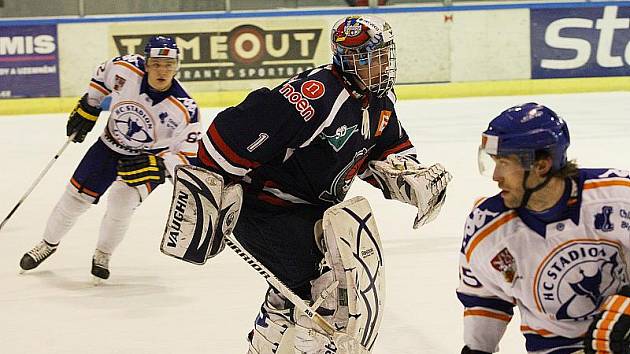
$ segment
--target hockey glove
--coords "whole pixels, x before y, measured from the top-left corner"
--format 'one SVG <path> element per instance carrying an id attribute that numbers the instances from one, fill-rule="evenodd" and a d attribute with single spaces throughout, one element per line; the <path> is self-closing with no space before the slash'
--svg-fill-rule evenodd
<path id="1" fill-rule="evenodd" d="M 165 166 L 162 158 L 152 155 L 142 154 L 144 155 L 131 156 L 127 156 L 119 160 L 117 168 L 117 172 L 121 179 L 130 186 L 139 186 L 151 182 L 157 184 L 162 184 L 165 180 Z"/>
<path id="2" fill-rule="evenodd" d="M 602 354 L 608 353 L 613 354 L 626 354 L 630 353 L 630 285 L 625 285 L 618 293 L 607 298 L 600 308 L 602 311 L 594 320 L 587 331 L 584 344 L 585 344 L 585 354 L 593 354 L 597 353 Z"/>
<path id="3" fill-rule="evenodd" d="M 388 155 L 386 161 L 370 161 L 369 167 L 378 183 L 386 199 L 395 199 L 418 207 L 418 213 L 414 221 L 413 228 L 416 229 L 436 218 L 445 200 L 446 187 L 452 178 L 451 174 L 440 164 L 435 164 L 429 167 L 421 166 L 415 158 L 409 155 L 405 156 Z"/>
<path id="4" fill-rule="evenodd" d="M 87 94 L 84 94 L 79 101 L 69 117 L 67 124 L 67 136 L 70 136 L 74 133 L 76 133 L 73 139 L 74 142 L 83 142 L 88 132 L 90 132 L 95 124 L 102 110 L 101 108 L 90 106 L 87 101 Z"/>

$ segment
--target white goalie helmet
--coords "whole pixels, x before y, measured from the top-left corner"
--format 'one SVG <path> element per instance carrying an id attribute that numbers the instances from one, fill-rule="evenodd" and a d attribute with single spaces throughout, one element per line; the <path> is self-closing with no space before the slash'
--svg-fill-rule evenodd
<path id="1" fill-rule="evenodd" d="M 394 86 L 396 75 L 396 55 L 393 34 L 390 25 L 384 20 L 375 16 L 363 16 L 351 16 L 338 20 L 332 28 L 331 43 L 334 64 L 338 66 L 344 74 L 350 75 L 362 88 L 370 91 L 380 97 L 384 96 Z"/>

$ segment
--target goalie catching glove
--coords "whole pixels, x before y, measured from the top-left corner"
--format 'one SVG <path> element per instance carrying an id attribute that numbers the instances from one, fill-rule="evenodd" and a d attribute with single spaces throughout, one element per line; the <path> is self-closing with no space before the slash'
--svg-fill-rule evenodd
<path id="1" fill-rule="evenodd" d="M 386 161 L 370 161 L 369 166 L 386 199 L 395 199 L 418 207 L 418 213 L 414 221 L 413 228 L 416 229 L 436 218 L 445 200 L 446 187 L 452 178 L 451 174 L 440 164 L 435 164 L 429 167 L 421 166 L 415 158 L 408 155 L 404 156 L 388 155 Z"/>
<path id="2" fill-rule="evenodd" d="M 94 126 L 102 110 L 101 108 L 95 107 L 88 104 L 86 93 L 79 101 L 69 117 L 67 124 L 67 136 L 70 136 L 74 133 L 76 133 L 73 138 L 73 142 L 83 142 L 88 132 L 90 132 Z"/>
<path id="3" fill-rule="evenodd" d="M 124 182 L 133 187 L 142 185 L 148 183 L 162 184 L 165 180 L 165 166 L 162 158 L 152 155 L 142 154 L 144 155 L 130 156 L 123 157 L 119 160 L 117 168 L 117 174 Z"/>
<path id="4" fill-rule="evenodd" d="M 626 285 L 616 294 L 611 296 L 605 301 L 601 307 L 602 312 L 594 319 L 587 332 L 585 339 L 585 353 L 588 354 L 600 353 L 605 354 L 630 354 L 630 286 Z"/>

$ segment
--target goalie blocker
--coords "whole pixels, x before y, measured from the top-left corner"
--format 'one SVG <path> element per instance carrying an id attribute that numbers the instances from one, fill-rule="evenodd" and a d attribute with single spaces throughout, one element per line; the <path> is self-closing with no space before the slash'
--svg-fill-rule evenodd
<path id="1" fill-rule="evenodd" d="M 242 201 L 242 190 L 239 184 L 224 187 L 223 178 L 219 175 L 199 167 L 188 165 L 180 165 L 175 168 L 174 189 L 171 205 L 160 249 L 165 254 L 195 264 L 202 265 L 209 259 L 221 252 L 225 246 L 224 235 L 229 234 L 235 226 L 240 212 Z"/>

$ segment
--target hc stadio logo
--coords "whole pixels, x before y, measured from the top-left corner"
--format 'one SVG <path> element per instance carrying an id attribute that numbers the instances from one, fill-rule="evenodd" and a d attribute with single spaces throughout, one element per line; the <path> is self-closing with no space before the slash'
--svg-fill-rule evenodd
<path id="1" fill-rule="evenodd" d="M 140 149 L 153 142 L 152 133 L 154 124 L 153 119 L 148 112 L 140 105 L 135 102 L 125 101 L 114 106 L 112 110 L 112 115 L 113 119 L 108 123 L 111 134 L 119 141 L 132 148 Z"/>
<path id="2" fill-rule="evenodd" d="M 535 301 L 540 311 L 547 313 L 557 320 L 582 320 L 592 318 L 605 298 L 614 293 L 627 281 L 626 265 L 621 252 L 621 246 L 617 243 L 605 240 L 574 240 L 552 251 L 545 259 L 546 261 L 538 267 L 534 284 Z"/>
<path id="3" fill-rule="evenodd" d="M 585 77 L 614 76 L 630 75 L 630 7 L 607 6 L 603 7 L 572 8 L 568 9 L 531 9 L 531 34 L 532 78 Z"/>

